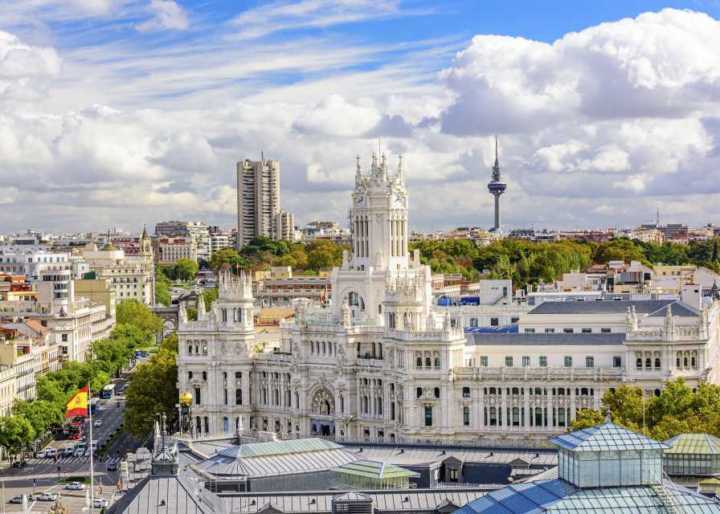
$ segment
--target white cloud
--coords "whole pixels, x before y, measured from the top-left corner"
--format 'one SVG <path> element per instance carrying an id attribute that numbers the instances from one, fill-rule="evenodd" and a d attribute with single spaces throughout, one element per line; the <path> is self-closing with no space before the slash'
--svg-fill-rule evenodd
<path id="1" fill-rule="evenodd" d="M 193 218 L 227 226 L 234 224 L 234 163 L 240 158 L 264 156 L 281 160 L 283 206 L 294 212 L 299 222 L 321 217 L 344 221 L 357 153 L 366 167 L 379 139 L 393 167 L 402 152 L 410 184 L 412 227 L 423 229 L 491 223 L 491 204 L 486 189 L 493 157 L 490 133 L 500 132 L 500 163 L 509 188 L 503 198 L 504 219 L 510 226 L 601 226 L 650 220 L 658 204 L 670 215 L 685 216 L 677 221 L 707 222 L 720 211 L 720 113 L 718 98 L 719 57 L 715 49 L 719 23 L 703 14 L 670 10 L 592 27 L 548 43 L 502 36 L 476 36 L 453 62 L 447 54 L 455 42 L 379 44 L 303 33 L 302 38 L 251 40 L 262 32 L 316 26 L 338 26 L 354 16 L 375 19 L 402 15 L 404 7 L 393 1 L 377 8 L 361 0 L 329 4 L 323 0 L 262 4 L 213 38 L 195 25 L 183 34 L 134 33 L 134 26 L 147 20 L 147 1 L 110 5 L 107 16 L 118 15 L 131 38 L 55 50 L 0 31 L 0 194 L 12 199 L 13 208 L 3 213 L 3 226 L 16 230 L 31 225 L 47 228 L 96 229 L 118 224 L 133 228 L 167 218 Z M 227 37 L 237 30 L 247 38 L 241 44 Z M 146 40 L 169 42 L 149 49 L 140 43 Z"/>
<path id="2" fill-rule="evenodd" d="M 151 18 L 137 25 L 136 28 L 140 31 L 177 30 L 184 30 L 189 27 L 189 23 L 187 14 L 185 10 L 173 0 L 151 0 L 148 9 L 152 16 Z"/>
<path id="3" fill-rule="evenodd" d="M 302 0 L 291 2 L 284 1 L 261 3 L 260 7 L 248 10 L 234 18 L 230 23 L 238 29 L 232 36 L 238 39 L 249 39 L 262 37 L 279 31 L 288 30 L 326 27 L 400 15 L 400 0 Z"/>
<path id="4" fill-rule="evenodd" d="M 294 128 L 300 132 L 317 134 L 329 136 L 361 136 L 377 125 L 381 118 L 380 114 L 377 109 L 368 103 L 364 105 L 352 104 L 340 95 L 332 94 L 316 105 L 304 112 L 294 124 Z"/>
<path id="5" fill-rule="evenodd" d="M 601 119 L 632 117 L 682 117 L 720 100 L 720 36 L 720 22 L 703 13 L 667 9 L 657 13 L 646 13 L 635 18 L 606 23 L 567 35 L 551 44 L 506 36 L 476 36 L 469 47 L 457 55 L 452 67 L 443 72 L 444 81 L 456 95 L 456 100 L 445 113 L 442 119 L 444 130 L 457 134 L 504 132 L 532 132 L 550 124 L 582 118 Z"/>

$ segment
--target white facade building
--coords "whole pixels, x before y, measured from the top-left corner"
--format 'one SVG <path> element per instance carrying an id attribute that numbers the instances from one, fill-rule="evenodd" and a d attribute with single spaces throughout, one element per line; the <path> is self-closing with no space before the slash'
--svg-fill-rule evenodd
<path id="1" fill-rule="evenodd" d="M 281 339 L 270 351 L 256 341 L 252 315 L 254 302 L 249 278 L 221 272 L 219 298 L 206 313 L 201 307 L 197 321 L 189 321 L 182 311 L 179 329 L 178 382 L 181 393 L 191 393 L 192 431 L 197 435 L 235 431 L 237 427 L 276 432 L 279 437 L 325 436 L 343 440 L 399 441 L 473 441 L 481 437 L 499 439 L 542 439 L 564 431 L 581 407 L 598 408 L 604 392 L 623 383 L 638 383 L 651 395 L 669 379 L 681 376 L 693 385 L 703 381 L 720 382 L 718 327 L 719 301 L 710 301 L 699 311 L 674 300 L 571 302 L 546 302 L 528 312 L 519 311 L 514 333 L 465 332 L 462 312 L 433 305 L 430 268 L 420 263 L 419 254 L 408 254 L 408 199 L 402 168 L 391 174 L 384 158 L 374 158 L 368 174 L 358 167 L 350 212 L 353 250 L 331 274 L 332 298 L 327 306 L 296 299 L 294 320 L 281 322 Z"/>
<path id="2" fill-rule="evenodd" d="M 144 229 L 140 241 L 140 255 L 134 256 L 126 256 L 124 250 L 110 247 L 99 250 L 93 245 L 83 250 L 82 255 L 92 271 L 96 272 L 98 279 L 106 279 L 110 281 L 115 291 L 115 298 L 118 303 L 128 299 L 134 299 L 148 305 L 155 304 L 155 271 L 152 244 L 147 233 Z"/>

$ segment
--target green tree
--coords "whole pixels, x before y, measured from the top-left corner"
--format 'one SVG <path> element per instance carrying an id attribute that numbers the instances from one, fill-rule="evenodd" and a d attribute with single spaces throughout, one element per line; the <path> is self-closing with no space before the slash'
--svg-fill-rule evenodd
<path id="1" fill-rule="evenodd" d="M 329 241 L 323 240 L 319 240 L 311 243 L 307 246 L 308 265 L 308 269 L 315 271 L 327 270 L 335 266 L 339 266 L 342 262 L 342 257 L 343 247 Z"/>
<path id="2" fill-rule="evenodd" d="M 116 308 L 116 320 L 118 324 L 129 324 L 135 326 L 144 333 L 147 341 L 151 342 L 154 338 L 162 329 L 163 323 L 161 319 L 154 314 L 148 306 L 134 299 L 126 300 L 119 303 Z"/>
<path id="3" fill-rule="evenodd" d="M 244 257 L 240 256 L 238 252 L 233 248 L 225 248 L 213 253 L 210 263 L 211 268 L 217 273 L 222 268 L 227 265 L 232 270 L 249 268 L 250 264 L 248 260 Z"/>
<path id="4" fill-rule="evenodd" d="M 13 414 L 23 418 L 30 422 L 37 436 L 40 436 L 45 433 L 51 428 L 61 426 L 64 420 L 64 413 L 58 404 L 53 403 L 46 400 L 36 400 L 32 401 L 17 401 L 13 407 Z"/>
<path id="5" fill-rule="evenodd" d="M 130 379 L 126 394 L 125 427 L 134 435 L 140 437 L 144 436 L 152 430 L 153 424 L 157 416 L 164 413 L 168 419 L 168 423 L 172 426 L 177 417 L 175 406 L 178 400 L 176 359 L 177 353 L 177 338 L 167 338 L 161 344 L 159 351 L 154 354 L 147 363 L 139 364 Z"/>
<path id="6" fill-rule="evenodd" d="M 592 427 L 602 423 L 605 418 L 599 410 L 584 408 L 586 409 L 578 409 L 575 420 L 572 423 L 570 427 L 571 431 L 579 430 Z"/>
<path id="7" fill-rule="evenodd" d="M 185 281 L 185 282 L 193 280 L 196 276 L 198 272 L 199 267 L 196 261 L 190 259 L 182 258 L 177 260 L 173 267 L 174 269 L 174 274 L 177 280 Z"/>
<path id="8" fill-rule="evenodd" d="M 167 306 L 171 305 L 170 282 L 166 274 L 160 271 L 156 272 L 155 289 L 155 298 L 157 303 Z"/>
<path id="9" fill-rule="evenodd" d="M 11 416 L 0 417 L 0 445 L 12 458 L 19 453 L 27 448 L 34 440 L 36 435 L 35 430 L 30 422 L 22 416 L 11 415 Z"/>

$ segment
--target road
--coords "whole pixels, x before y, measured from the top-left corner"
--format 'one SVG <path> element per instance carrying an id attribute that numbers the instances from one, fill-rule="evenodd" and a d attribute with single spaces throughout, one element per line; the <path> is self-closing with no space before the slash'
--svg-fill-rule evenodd
<path id="1" fill-rule="evenodd" d="M 27 460 L 27 465 L 21 469 L 8 468 L 0 470 L 0 512 L 22 512 L 22 505 L 12 505 L 7 502 L 14 496 L 36 492 L 49 491 L 59 493 L 72 513 L 87 511 L 85 507 L 85 492 L 64 490 L 61 482 L 76 477 L 90 477 L 89 457 L 32 458 Z M 107 441 L 111 441 L 106 452 L 106 458 L 97 457 L 94 464 L 96 489 L 96 497 L 102 497 L 112 501 L 116 499 L 116 488 L 119 478 L 117 471 L 107 472 L 108 464 L 116 464 L 129 451 L 135 450 L 139 443 L 127 433 L 122 432 L 114 439 L 110 440 L 122 424 L 125 401 L 124 396 L 117 396 L 109 400 L 100 400 L 93 420 L 101 420 L 101 426 L 93 428 L 93 439 L 98 441 L 98 447 L 102 447 Z M 77 441 L 65 440 L 52 441 L 48 446 L 60 449 L 73 446 Z M 47 512 L 53 504 L 52 502 L 35 502 L 32 512 Z"/>

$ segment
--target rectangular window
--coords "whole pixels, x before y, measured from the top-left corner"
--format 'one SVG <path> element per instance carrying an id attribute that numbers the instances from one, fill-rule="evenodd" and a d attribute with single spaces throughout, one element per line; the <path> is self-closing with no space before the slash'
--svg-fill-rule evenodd
<path id="1" fill-rule="evenodd" d="M 463 410 L 463 425 L 465 426 L 469 426 L 470 424 L 470 414 L 469 407 L 464 407 Z"/>
<path id="2" fill-rule="evenodd" d="M 535 329 L 533 328 L 525 328 L 524 331 L 524 333 L 530 334 L 534 334 L 535 333 Z"/>
<path id="3" fill-rule="evenodd" d="M 530 356 L 523 356 L 522 359 L 522 367 L 529 367 L 530 365 Z"/>
<path id="4" fill-rule="evenodd" d="M 572 367 L 573 363 L 573 359 L 572 356 L 565 356 L 564 359 L 564 367 Z"/>
<path id="5" fill-rule="evenodd" d="M 585 361 L 586 368 L 593 368 L 594 366 L 594 357 L 592 356 L 586 356 Z"/>
<path id="6" fill-rule="evenodd" d="M 506 356 L 505 359 L 505 366 L 508 367 L 513 367 L 513 357 L 511 356 Z"/>
<path id="7" fill-rule="evenodd" d="M 426 427 L 431 427 L 432 425 L 432 406 L 430 406 L 426 405 L 424 409 L 424 422 Z"/>
<path id="8" fill-rule="evenodd" d="M 622 357 L 620 356 L 613 356 L 613 367 L 616 368 L 621 368 L 622 366 Z"/>
<path id="9" fill-rule="evenodd" d="M 582 333 L 584 334 L 588 334 L 592 333 L 592 329 L 590 328 L 582 328 Z"/>
<path id="10" fill-rule="evenodd" d="M 572 328 L 564 328 L 563 331 L 565 333 L 570 334 L 574 333 L 574 329 Z"/>
<path id="11" fill-rule="evenodd" d="M 483 367 L 488 367 L 489 363 L 489 359 L 488 356 L 481 356 L 480 359 L 480 366 Z"/>
<path id="12" fill-rule="evenodd" d="M 227 389 L 225 389 L 223 390 L 224 396 L 224 405 L 228 405 L 228 393 Z"/>
<path id="13" fill-rule="evenodd" d="M 492 327 L 496 327 L 499 326 L 499 319 L 497 318 L 491 318 L 490 323 L 490 324 Z"/>
<path id="14" fill-rule="evenodd" d="M 551 334 L 555 332 L 555 329 L 553 328 L 545 328 L 545 333 L 547 334 Z"/>
<path id="15" fill-rule="evenodd" d="M 474 328 L 478 327 L 478 319 L 476 318 L 471 318 L 470 321 L 470 327 Z"/>
<path id="16" fill-rule="evenodd" d="M 539 366 L 542 367 L 547 367 L 547 356 L 540 356 L 539 359 Z"/>
<path id="17" fill-rule="evenodd" d="M 61 335 L 61 341 L 63 342 L 67 342 L 68 340 L 68 334 L 64 333 L 62 334 Z"/>
<path id="18" fill-rule="evenodd" d="M 242 390 L 241 388 L 237 388 L 235 394 L 236 397 L 235 400 L 236 405 L 242 405 L 243 403 L 243 397 Z"/>
<path id="19" fill-rule="evenodd" d="M 470 388 L 468 387 L 463 387 L 462 390 L 462 397 L 466 399 L 469 398 L 470 398 L 471 393 L 470 392 Z"/>
<path id="20" fill-rule="evenodd" d="M 601 333 L 611 333 L 611 329 L 609 328 L 601 328 Z"/>

